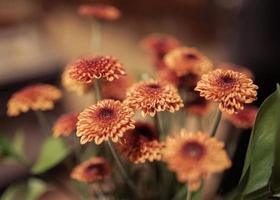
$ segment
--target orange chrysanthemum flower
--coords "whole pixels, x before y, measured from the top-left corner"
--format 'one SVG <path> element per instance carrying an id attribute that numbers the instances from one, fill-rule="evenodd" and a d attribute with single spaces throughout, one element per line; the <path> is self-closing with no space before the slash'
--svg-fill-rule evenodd
<path id="1" fill-rule="evenodd" d="M 98 79 L 103 78 L 109 81 L 112 81 L 119 78 L 120 76 L 125 74 L 125 72 L 123 68 L 123 65 L 118 62 L 118 60 L 113 57 L 109 56 L 97 56 L 93 57 L 87 57 L 79 59 L 75 61 L 71 64 L 69 68 L 69 72 L 70 78 L 71 78 L 80 83 L 87 84 L 88 84 L 92 83 L 94 79 Z"/>
<path id="2" fill-rule="evenodd" d="M 205 56 L 196 49 L 194 48 L 180 47 L 171 51 L 167 54 L 165 55 L 164 60 L 165 63 L 167 67 L 174 71 L 178 76 L 182 76 L 190 74 L 201 75 L 208 72 L 213 69 L 213 65 L 211 61 Z"/>
<path id="3" fill-rule="evenodd" d="M 183 101 L 179 95 L 177 90 L 173 85 L 165 83 L 160 81 L 154 80 L 146 80 L 135 84 L 130 88 L 129 88 L 127 93 L 127 97 L 125 101 L 129 106 L 136 110 L 142 110 L 142 115 L 144 116 L 148 114 L 154 116 L 156 112 L 165 111 L 174 112 L 179 110 L 183 105 Z"/>
<path id="4" fill-rule="evenodd" d="M 226 119 L 228 119 L 235 127 L 244 129 L 248 129 L 253 127 L 254 125 L 258 110 L 258 108 L 253 106 L 247 106 L 242 110 L 241 110 L 234 114 L 230 115 L 225 115 Z"/>
<path id="5" fill-rule="evenodd" d="M 118 79 L 111 82 L 106 81 L 102 82 L 102 97 L 105 99 L 124 100 L 126 95 L 126 91 L 133 83 L 133 81 L 130 76 L 123 76 Z"/>
<path id="6" fill-rule="evenodd" d="M 74 113 L 75 114 L 71 113 L 72 114 L 65 114 L 59 117 L 57 121 L 55 123 L 53 127 L 53 136 L 55 137 L 64 136 L 64 137 L 68 136 L 76 129 L 77 117 L 78 115 Z"/>
<path id="7" fill-rule="evenodd" d="M 113 6 L 107 5 L 98 4 L 94 5 L 81 5 L 78 10 L 78 13 L 83 16 L 85 16 L 94 17 L 98 19 L 103 20 L 111 21 L 119 19 L 121 17 L 121 13 L 119 9 Z"/>
<path id="8" fill-rule="evenodd" d="M 108 139 L 111 138 L 113 142 L 118 142 L 119 139 L 122 138 L 125 132 L 130 129 L 134 129 L 134 121 L 132 118 L 134 114 L 133 110 L 124 104 L 119 101 L 109 100 L 108 99 L 100 101 L 96 104 L 87 108 L 79 114 L 78 118 L 77 127 L 77 131 L 76 135 L 81 138 L 79 143 L 84 144 L 93 140 L 94 140 L 97 145 Z"/>
<path id="9" fill-rule="evenodd" d="M 18 91 L 12 95 L 8 102 L 8 109 L 7 114 L 10 116 L 17 116 L 21 113 L 24 113 L 30 110 L 35 110 L 33 111 L 40 110 L 44 111 L 46 110 L 50 110 L 54 107 L 54 103 L 61 98 L 62 95 L 60 90 L 54 86 L 47 84 L 35 84 L 37 85 L 32 85 L 24 88 L 19 91 Z"/>
<path id="10" fill-rule="evenodd" d="M 69 66 L 68 68 L 67 66 L 62 75 L 62 84 L 65 88 L 67 90 L 71 92 L 75 92 L 79 95 L 82 95 L 86 93 L 92 87 L 92 83 L 88 84 L 89 83 L 81 83 L 71 78 L 69 72 Z"/>
<path id="11" fill-rule="evenodd" d="M 229 114 L 232 114 L 244 108 L 244 104 L 252 103 L 256 99 L 258 87 L 253 83 L 253 81 L 244 74 L 230 70 L 217 69 L 202 76 L 202 78 L 197 84 L 195 90 L 200 92 L 200 96 L 204 97 L 208 100 L 212 100 L 219 103 L 219 107 L 221 111 L 225 111 Z"/>
<path id="12" fill-rule="evenodd" d="M 94 157 L 90 159 L 86 161 L 85 161 L 74 168 L 71 173 L 71 178 L 78 181 L 82 182 L 91 183 L 97 181 L 103 180 L 106 178 L 110 177 L 112 172 L 109 163 L 104 158 L 100 157 Z"/>
<path id="13" fill-rule="evenodd" d="M 174 37 L 169 35 L 153 34 L 146 36 L 141 42 L 141 46 L 148 52 L 151 54 L 155 65 L 158 69 L 165 68 L 165 65 L 163 61 L 164 56 L 171 50 L 180 46 L 180 42 Z"/>
<path id="14" fill-rule="evenodd" d="M 149 161 L 151 162 L 155 160 L 161 160 L 162 154 L 162 150 L 164 146 L 159 140 L 158 136 L 154 127 L 152 124 L 143 122 L 137 122 L 135 125 L 135 129 L 128 131 L 128 133 L 122 138 L 122 142 L 118 143 L 118 148 L 121 153 L 132 162 L 137 163 L 144 163 L 145 161 Z"/>
<path id="15" fill-rule="evenodd" d="M 168 137 L 166 141 L 166 148 L 164 149 L 163 158 L 166 162 L 170 170 L 175 172 L 179 181 L 188 183 L 191 190 L 195 190 L 199 188 L 201 179 L 212 173 L 217 173 L 223 171 L 231 166 L 231 162 L 226 153 L 224 149 L 224 144 L 216 139 L 211 137 L 207 134 L 200 133 L 189 133 L 184 130 L 182 130 L 180 134 L 175 135 L 172 137 Z"/>

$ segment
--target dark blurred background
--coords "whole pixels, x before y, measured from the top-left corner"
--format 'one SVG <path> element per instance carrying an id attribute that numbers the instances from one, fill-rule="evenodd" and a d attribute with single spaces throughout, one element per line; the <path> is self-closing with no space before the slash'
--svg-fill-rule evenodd
<path id="1" fill-rule="evenodd" d="M 102 52 L 90 52 L 115 55 L 124 63 L 130 73 L 151 71 L 151 63 L 139 46 L 139 41 L 146 35 L 150 33 L 167 33 L 175 36 L 187 46 L 195 46 L 207 55 L 217 63 L 224 62 L 232 62 L 236 64 L 246 66 L 254 72 L 259 89 L 257 105 L 261 103 L 275 88 L 276 84 L 280 79 L 280 50 L 279 46 L 280 4 L 280 0 L 140 0 L 136 1 L 126 0 L 99 1 L 57 0 L 0 0 L 0 134 L 5 134 L 10 138 L 19 127 L 27 128 L 30 136 L 30 144 L 26 150 L 29 156 L 35 158 L 37 153 L 32 146 L 38 146 L 40 139 L 37 133 L 33 114 L 27 114 L 11 120 L 6 117 L 6 104 L 7 100 L 13 92 L 28 84 L 38 82 L 45 82 L 59 84 L 61 71 L 68 61 L 81 55 L 90 53 L 89 41 L 90 37 L 90 21 L 77 15 L 77 6 L 84 3 L 103 3 L 115 5 L 123 12 L 123 17 L 118 21 L 105 24 L 103 28 Z M 240 141 L 240 146 L 235 157 L 236 164 L 226 177 L 232 179 L 231 183 L 225 182 L 222 193 L 228 191 L 238 180 L 238 175 L 241 170 L 249 134 L 243 134 Z M 21 170 L 16 169 L 11 173 L 1 173 L 12 170 L 10 166 L 0 166 L 0 189 L 4 188 L 14 180 L 23 175 Z M 68 94 L 64 99 L 65 103 L 58 105 L 55 111 L 48 113 L 51 117 L 62 110 L 73 109 L 79 110 L 80 108 L 73 95 Z M 13 124 L 17 124 L 16 128 Z"/>

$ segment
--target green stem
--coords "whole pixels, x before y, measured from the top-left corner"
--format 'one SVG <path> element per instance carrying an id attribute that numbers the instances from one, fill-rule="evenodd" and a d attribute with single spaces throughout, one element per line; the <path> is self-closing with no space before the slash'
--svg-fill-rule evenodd
<path id="1" fill-rule="evenodd" d="M 214 137 L 216 133 L 222 117 L 222 113 L 219 109 L 218 112 L 216 116 L 215 122 L 212 130 L 210 136 L 213 136 Z"/>
<path id="2" fill-rule="evenodd" d="M 46 137 L 49 133 L 50 135 L 51 130 L 48 122 L 46 117 L 42 111 L 35 111 L 35 114 L 37 119 L 40 126 L 43 130 L 43 132 L 45 135 Z"/>
<path id="3" fill-rule="evenodd" d="M 134 184 L 130 179 L 121 161 L 112 144 L 110 140 L 109 139 L 107 143 L 109 147 L 115 161 L 120 171 L 120 173 L 122 177 L 126 182 L 131 189 L 136 195 L 137 197 L 138 195 L 137 190 L 135 185 Z"/>
<path id="4" fill-rule="evenodd" d="M 192 193 L 189 188 L 189 185 L 188 187 L 188 191 L 187 195 L 186 200 L 191 200 L 192 198 Z"/>
<path id="5" fill-rule="evenodd" d="M 158 134 L 161 140 L 162 139 L 164 138 L 164 133 L 161 121 L 160 113 L 159 115 L 158 111 L 155 115 L 154 120 L 156 129 Z"/>
<path id="6" fill-rule="evenodd" d="M 95 91 L 96 99 L 96 103 L 102 99 L 101 86 L 100 80 L 96 79 L 95 82 Z"/>

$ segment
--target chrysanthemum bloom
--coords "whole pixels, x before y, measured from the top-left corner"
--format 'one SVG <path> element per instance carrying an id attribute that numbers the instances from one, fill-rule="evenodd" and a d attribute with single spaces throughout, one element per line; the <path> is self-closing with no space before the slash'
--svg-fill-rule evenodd
<path id="1" fill-rule="evenodd" d="M 122 76 L 118 79 L 111 82 L 106 81 L 102 82 L 102 97 L 105 99 L 124 100 L 126 95 L 126 91 L 133 83 L 133 81 L 131 77 L 126 75 L 127 76 Z"/>
<path id="2" fill-rule="evenodd" d="M 62 95 L 60 90 L 54 86 L 47 84 L 37 84 L 29 86 L 28 86 L 18 91 L 12 95 L 7 104 L 8 108 L 7 114 L 10 116 L 17 116 L 21 113 L 24 113 L 30 110 L 36 111 L 37 110 L 41 110 L 43 111 L 50 110 L 54 107 L 54 103 L 61 98 Z"/>
<path id="3" fill-rule="evenodd" d="M 81 83 L 71 78 L 69 72 L 70 72 L 68 67 L 67 67 L 62 74 L 62 84 L 66 90 L 68 90 L 70 92 L 75 92 L 79 95 L 82 95 L 86 93 L 91 87 L 92 89 L 93 84 L 91 83 Z"/>
<path id="4" fill-rule="evenodd" d="M 111 21 L 119 19 L 121 17 L 121 13 L 119 9 L 113 6 L 109 5 L 96 4 L 94 5 L 81 5 L 78 10 L 78 13 L 83 16 L 87 16 L 96 18 L 97 19 Z"/>
<path id="5" fill-rule="evenodd" d="M 253 127 L 255 122 L 256 117 L 258 110 L 258 108 L 254 106 L 244 106 L 246 107 L 242 110 L 241 110 L 234 114 L 230 115 L 225 115 L 226 119 L 228 119 L 235 127 L 244 129 L 248 129 Z"/>
<path id="6" fill-rule="evenodd" d="M 197 93 L 192 92 L 187 94 L 187 102 L 185 103 L 186 105 L 186 111 L 195 115 L 203 116 L 207 114 L 210 110 L 210 105 L 208 101 L 204 98 L 200 97 Z"/>
<path id="7" fill-rule="evenodd" d="M 252 71 L 246 67 L 238 65 L 231 63 L 222 63 L 218 65 L 218 68 L 230 70 L 236 71 L 244 74 L 248 77 L 252 79 L 253 81 L 254 79 L 254 75 Z"/>
<path id="8" fill-rule="evenodd" d="M 86 161 L 85 161 L 74 168 L 71 173 L 71 178 L 81 182 L 91 183 L 97 181 L 103 180 L 111 176 L 111 168 L 108 162 L 104 158 L 100 157 L 94 157 L 90 159 Z"/>
<path id="9" fill-rule="evenodd" d="M 132 162 L 137 163 L 144 163 L 145 161 L 149 161 L 151 162 L 155 160 L 161 160 L 162 154 L 162 150 L 164 146 L 159 140 L 158 136 L 154 127 L 151 123 L 143 122 L 136 122 L 135 127 L 135 129 L 128 131 L 128 133 L 122 138 L 122 142 L 118 143 L 118 148 L 121 153 L 128 159 Z"/>
<path id="10" fill-rule="evenodd" d="M 53 127 L 53 136 L 55 137 L 64 136 L 64 137 L 68 136 L 76 130 L 77 116 L 79 116 L 75 113 L 70 113 L 72 114 L 65 114 L 59 117 L 57 121 L 55 123 Z"/>
<path id="11" fill-rule="evenodd" d="M 244 108 L 244 104 L 252 103 L 256 99 L 258 87 L 253 83 L 253 81 L 244 74 L 230 70 L 217 69 L 202 76 L 202 78 L 197 84 L 195 90 L 200 92 L 200 96 L 204 97 L 208 100 L 213 100 L 211 101 L 219 102 L 219 107 L 221 111 L 225 111 L 229 114 L 232 114 Z"/>
<path id="12" fill-rule="evenodd" d="M 165 65 L 163 61 L 164 56 L 171 50 L 180 46 L 180 42 L 174 37 L 169 35 L 153 34 L 146 36 L 141 42 L 141 46 L 148 52 L 151 54 L 155 65 L 158 69 L 165 68 Z"/>
<path id="13" fill-rule="evenodd" d="M 167 138 L 166 143 L 166 147 L 163 153 L 163 158 L 167 164 L 169 169 L 175 172 L 179 181 L 182 182 L 188 183 L 192 191 L 198 189 L 200 185 L 201 179 L 212 173 L 216 173 L 221 172 L 231 166 L 231 162 L 226 153 L 224 149 L 224 144 L 216 139 L 211 137 L 207 134 L 201 133 L 189 133 L 182 129 L 181 133 Z"/>
<path id="14" fill-rule="evenodd" d="M 208 72 L 213 69 L 213 65 L 211 61 L 205 56 L 195 48 L 180 47 L 175 49 L 174 49 L 167 54 L 165 55 L 164 60 L 165 63 L 168 68 L 175 71 L 178 76 L 184 76 L 190 74 L 201 75 Z"/>
<path id="15" fill-rule="evenodd" d="M 79 59 L 78 59 L 71 64 L 69 68 L 69 73 L 70 77 L 80 83 L 87 84 L 88 84 L 92 83 L 94 79 L 101 79 L 101 78 L 105 79 L 109 81 L 112 81 L 119 78 L 120 76 L 125 74 L 125 72 L 122 64 L 118 62 L 119 61 L 115 58 L 110 56 L 95 56 L 91 57 L 87 57 Z"/>
<path id="16" fill-rule="evenodd" d="M 84 111 L 79 114 L 78 118 L 77 127 L 77 131 L 76 135 L 81 138 L 79 143 L 84 144 L 93 140 L 94 140 L 96 144 L 100 144 L 105 140 L 109 140 L 110 137 L 113 142 L 118 142 L 119 139 L 122 138 L 125 132 L 130 129 L 134 129 L 134 121 L 132 118 L 134 114 L 133 110 L 126 105 L 118 101 L 110 100 L 106 99 L 98 102 L 98 103 L 85 109 Z"/>
<path id="17" fill-rule="evenodd" d="M 155 116 L 156 112 L 165 111 L 174 112 L 179 110 L 183 106 L 183 102 L 181 98 L 178 93 L 177 89 L 172 85 L 167 83 L 155 80 L 146 80 L 135 84 L 130 88 L 128 89 L 127 93 L 127 97 L 124 102 L 131 107 L 136 110 L 142 110 L 142 115 L 144 116 L 148 114 L 151 116 Z"/>

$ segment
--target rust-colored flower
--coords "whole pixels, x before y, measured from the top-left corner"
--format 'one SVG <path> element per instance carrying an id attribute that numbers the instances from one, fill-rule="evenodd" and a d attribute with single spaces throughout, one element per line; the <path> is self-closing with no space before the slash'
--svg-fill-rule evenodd
<path id="1" fill-rule="evenodd" d="M 65 114 L 60 116 L 55 123 L 53 127 L 53 136 L 55 137 L 64 136 L 64 137 L 68 136 L 76 130 L 77 116 L 79 116 L 75 113 L 70 113 L 72 114 Z"/>
<path id="2" fill-rule="evenodd" d="M 238 65 L 231 63 L 222 63 L 218 65 L 218 68 L 230 70 L 236 71 L 244 74 L 248 77 L 252 79 L 253 81 L 254 79 L 254 75 L 252 71 L 246 67 Z"/>
<path id="3" fill-rule="evenodd" d="M 80 83 L 87 84 L 88 84 L 92 83 L 94 79 L 101 79 L 101 78 L 105 79 L 109 81 L 112 81 L 119 78 L 120 76 L 125 74 L 125 72 L 121 63 L 119 63 L 117 59 L 111 56 L 93 56 L 91 57 L 86 57 L 79 59 L 78 59 L 71 64 L 69 68 L 69 72 L 70 78 L 71 78 Z"/>
<path id="4" fill-rule="evenodd" d="M 71 173 L 71 178 L 78 181 L 82 182 L 91 183 L 97 181 L 103 180 L 106 178 L 110 177 L 112 172 L 111 169 L 111 168 L 107 160 L 106 160 L 102 157 L 93 157 L 86 161 L 85 161 L 74 168 Z"/>
<path id="5" fill-rule="evenodd" d="M 253 83 L 253 81 L 244 74 L 230 70 L 218 69 L 202 76 L 202 78 L 197 84 L 195 90 L 200 92 L 200 96 L 212 101 L 219 102 L 219 107 L 221 111 L 224 111 L 230 114 L 236 113 L 238 110 L 242 110 L 244 108 L 244 104 L 252 103 L 256 99 L 258 87 Z"/>
<path id="6" fill-rule="evenodd" d="M 195 48 L 180 47 L 175 49 L 174 49 L 167 54 L 165 55 L 164 60 L 165 63 L 168 68 L 175 71 L 178 76 L 183 76 L 189 74 L 201 75 L 208 72 L 213 69 L 213 65 L 211 61 L 205 56 Z"/>
<path id="7" fill-rule="evenodd" d="M 164 56 L 171 50 L 180 46 L 180 42 L 174 37 L 169 35 L 159 34 L 153 34 L 146 36 L 141 42 L 141 46 L 148 52 L 150 53 L 154 62 L 155 66 L 159 69 L 165 68 L 165 65 L 163 61 Z"/>
<path id="8" fill-rule="evenodd" d="M 133 83 L 133 81 L 131 77 L 126 75 L 127 76 L 122 76 L 118 79 L 111 82 L 106 81 L 102 82 L 102 97 L 106 99 L 123 100 L 124 100 L 126 95 L 126 91 Z"/>
<path id="9" fill-rule="evenodd" d="M 134 121 L 132 118 L 134 114 L 133 110 L 126 105 L 118 101 L 105 99 L 105 100 L 100 101 L 96 104 L 87 108 L 79 114 L 78 118 L 77 127 L 77 131 L 76 135 L 81 138 L 79 143 L 84 144 L 93 140 L 94 140 L 97 145 L 111 138 L 113 142 L 118 142 L 119 139 L 122 138 L 125 132 L 130 129 L 134 129 Z"/>
<path id="10" fill-rule="evenodd" d="M 67 90 L 70 92 L 75 92 L 79 95 L 82 95 L 86 93 L 91 88 L 93 84 L 91 83 L 81 83 L 76 80 L 71 78 L 69 72 L 69 66 L 68 68 L 67 66 L 62 75 L 62 84 L 65 88 Z"/>
<path id="11" fill-rule="evenodd" d="M 169 169 L 175 172 L 179 181 L 184 182 L 189 184 L 191 190 L 196 190 L 200 185 L 201 179 L 212 173 L 216 173 L 221 172 L 231 166 L 231 162 L 226 153 L 224 149 L 224 144 L 216 139 L 211 137 L 207 134 L 201 133 L 189 133 L 182 129 L 181 133 L 167 138 L 166 143 L 166 147 L 163 153 L 163 158 L 166 162 Z"/>
<path id="12" fill-rule="evenodd" d="M 244 129 L 248 129 L 253 127 L 255 122 L 256 117 L 258 110 L 258 108 L 254 106 L 244 106 L 246 107 L 242 110 L 241 110 L 234 114 L 230 115 L 225 115 L 226 119 L 230 121 L 235 127 Z"/>
<path id="13" fill-rule="evenodd" d="M 28 86 L 14 93 L 10 99 L 9 98 L 8 105 L 7 103 L 8 109 L 7 114 L 10 116 L 17 116 L 21 113 L 24 113 L 30 110 L 36 111 L 37 110 L 43 110 L 41 111 L 49 110 L 53 109 L 54 105 L 55 102 L 60 99 L 62 95 L 59 89 L 54 86 L 47 84 L 36 84 L 34 85 Z"/>
<path id="14" fill-rule="evenodd" d="M 156 112 L 165 111 L 174 112 L 179 110 L 183 106 L 183 102 L 181 98 L 178 93 L 177 89 L 172 85 L 167 83 L 150 79 L 152 80 L 146 80 L 135 84 L 130 88 L 129 88 L 127 93 L 127 97 L 125 101 L 129 106 L 136 110 L 142 110 L 142 115 L 148 115 L 155 116 Z"/>
<path id="15" fill-rule="evenodd" d="M 109 5 L 96 4 L 94 5 L 81 5 L 78 10 L 78 13 L 83 16 L 87 16 L 96 18 L 97 19 L 109 21 L 113 21 L 119 19 L 121 16 L 121 11 L 117 8 L 113 6 Z"/>
<path id="16" fill-rule="evenodd" d="M 136 122 L 135 127 L 135 129 L 131 130 L 130 129 L 126 135 L 122 138 L 122 142 L 118 143 L 118 148 L 121 153 L 128 159 L 132 162 L 137 163 L 143 163 L 147 161 L 161 160 L 162 154 L 162 150 L 164 146 L 159 140 L 158 135 L 154 127 L 151 123 L 145 122 Z"/>
<path id="17" fill-rule="evenodd" d="M 185 103 L 186 105 L 186 111 L 191 113 L 195 115 L 203 116 L 207 114 L 210 110 L 210 105 L 208 101 L 204 98 L 200 97 L 197 93 L 193 92 L 189 92 L 188 94 L 187 92 L 187 102 Z"/>

